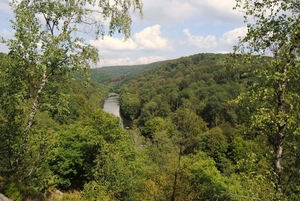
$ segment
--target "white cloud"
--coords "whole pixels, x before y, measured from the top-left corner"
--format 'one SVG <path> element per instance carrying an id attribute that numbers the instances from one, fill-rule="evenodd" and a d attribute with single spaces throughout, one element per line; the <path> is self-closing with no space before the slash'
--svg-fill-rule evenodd
<path id="1" fill-rule="evenodd" d="M 155 26 L 145 28 L 145 29 L 140 32 L 135 34 L 134 36 L 135 40 L 139 47 L 139 49 L 152 50 L 170 50 L 174 49 L 167 43 L 169 43 L 167 39 L 161 37 L 160 25 L 153 25 Z"/>
<path id="2" fill-rule="evenodd" d="M 235 10 L 233 10 L 233 8 L 236 4 L 236 0 L 205 0 L 204 2 L 203 0 L 202 6 L 203 6 L 201 10 L 203 15 L 207 17 L 207 18 L 211 18 L 216 22 L 228 23 L 229 22 L 235 22 L 237 19 L 241 21 L 242 23 L 243 18 L 241 17 L 242 15 L 242 13 Z"/>
<path id="3" fill-rule="evenodd" d="M 143 30 L 142 31 L 135 34 L 134 35 L 134 39 L 129 39 L 126 41 L 123 40 L 125 39 L 121 39 L 113 37 L 105 37 L 102 39 L 94 40 L 90 40 L 90 43 L 95 46 L 102 50 L 120 51 L 147 50 L 145 51 L 154 50 L 162 50 L 164 51 L 173 50 L 172 46 L 169 43 L 168 39 L 161 37 L 160 25 L 153 25 L 155 26 L 148 27 Z"/>
<path id="4" fill-rule="evenodd" d="M 6 39 L 12 38 L 13 34 L 14 33 L 9 32 L 6 28 L 4 28 L 0 30 L 0 36 Z"/>
<path id="5" fill-rule="evenodd" d="M 166 58 L 162 56 L 149 56 L 145 57 L 140 57 L 137 61 L 142 64 L 144 64 L 153 63 L 153 62 L 166 60 Z"/>
<path id="6" fill-rule="evenodd" d="M 144 21 L 155 22 L 160 21 L 161 24 L 175 24 L 179 22 L 184 22 L 189 19 L 194 19 L 199 21 L 200 24 L 203 19 L 207 21 L 215 23 L 229 23 L 238 21 L 243 22 L 242 13 L 232 9 L 235 5 L 236 1 L 234 0 L 171 0 L 163 0 L 165 1 L 157 0 L 144 0 Z"/>
<path id="7" fill-rule="evenodd" d="M 100 61 L 97 65 L 97 67 L 102 66 L 100 67 L 107 66 L 112 66 L 127 65 L 131 65 L 144 64 L 153 63 L 153 62 L 166 60 L 166 58 L 162 56 L 144 56 L 137 59 L 135 59 L 128 57 L 121 57 L 114 59 L 104 59 L 100 60 Z"/>
<path id="8" fill-rule="evenodd" d="M 133 50 L 137 49 L 137 45 L 130 39 L 129 39 L 126 41 L 124 41 L 124 39 L 115 38 L 113 37 L 105 36 L 103 39 L 93 40 L 90 41 L 90 44 L 97 47 L 101 50 L 103 49 L 106 50 L 125 51 L 123 50 Z"/>
<path id="9" fill-rule="evenodd" d="M 8 13 L 12 13 L 12 11 L 10 5 L 9 6 L 10 1 L 8 0 L 0 0 L 0 10 L 5 12 Z"/>
<path id="10" fill-rule="evenodd" d="M 227 54 L 233 51 L 215 51 L 212 53 L 219 54 Z"/>
<path id="11" fill-rule="evenodd" d="M 211 35 L 209 35 L 206 37 L 194 35 L 191 35 L 191 34 L 188 29 L 184 29 L 183 32 L 188 38 L 188 44 L 191 46 L 198 47 L 196 48 L 208 49 L 216 47 L 217 45 L 216 37 Z"/>
<path id="12" fill-rule="evenodd" d="M 101 60 L 100 61 L 98 64 L 98 66 L 111 66 L 126 65 L 133 65 L 137 63 L 132 60 L 132 59 L 128 57 L 124 57 L 124 58 L 111 59 L 107 59 Z"/>
<path id="13" fill-rule="evenodd" d="M 223 44 L 233 46 L 233 45 L 237 45 L 238 43 L 239 37 L 242 37 L 246 35 L 247 31 L 247 27 L 239 27 L 224 33 L 220 39 L 220 42 Z"/>

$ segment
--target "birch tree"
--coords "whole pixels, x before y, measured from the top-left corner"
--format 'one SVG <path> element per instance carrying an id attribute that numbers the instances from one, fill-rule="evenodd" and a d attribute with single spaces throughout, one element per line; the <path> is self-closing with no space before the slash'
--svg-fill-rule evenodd
<path id="1" fill-rule="evenodd" d="M 245 108 L 252 108 L 251 122 L 253 127 L 261 134 L 268 135 L 268 141 L 272 148 L 271 154 L 273 157 L 273 176 L 275 194 L 273 199 L 277 201 L 289 199 L 288 190 L 292 186 L 290 179 L 297 175 L 289 175 L 289 171 L 295 163 L 289 163 L 288 157 L 292 157 L 288 153 L 292 153 L 291 147 L 296 146 L 296 139 L 299 134 L 299 124 L 300 120 L 299 111 L 300 107 L 299 102 L 300 95 L 299 90 L 299 70 L 300 65 L 299 61 L 300 51 L 300 2 L 297 0 L 238 0 L 235 8 L 245 13 L 244 18 L 247 24 L 248 32 L 246 36 L 240 39 L 240 43 L 235 49 L 236 54 L 246 55 L 246 62 L 255 62 L 259 58 L 265 58 L 266 63 L 255 71 L 258 82 L 253 85 L 248 92 L 241 97 L 241 102 Z"/>
<path id="2" fill-rule="evenodd" d="M 18 144 L 19 150 L 15 157 L 10 159 L 10 167 L 16 170 L 21 164 L 28 149 L 28 141 L 30 133 L 38 107 L 40 99 L 47 83 L 68 79 L 68 75 L 70 71 L 78 72 L 87 78 L 90 65 L 98 62 L 99 58 L 97 49 L 88 43 L 84 36 L 88 33 L 88 37 L 92 37 L 97 39 L 107 35 L 111 35 L 116 32 L 124 34 L 126 40 L 130 36 L 131 24 L 132 22 L 130 13 L 137 12 L 142 16 L 142 2 L 138 0 L 62 0 L 12 0 L 11 5 L 14 14 L 14 18 L 11 22 L 14 33 L 14 38 L 9 40 L 2 40 L 9 48 L 9 57 L 15 61 L 14 65 L 4 67 L 6 74 L 7 80 L 13 79 L 20 81 L 12 83 L 20 86 L 7 85 L 6 88 L 17 88 L 21 90 L 14 91 L 15 96 L 25 103 L 28 100 L 32 101 L 30 108 L 24 110 L 29 114 L 27 114 L 27 118 L 23 119 L 23 128 L 16 133 L 1 133 L 1 136 L 12 135 L 18 135 L 22 140 L 21 144 Z M 11 93 L 2 92 L 1 96 L 5 99 L 12 95 Z"/>

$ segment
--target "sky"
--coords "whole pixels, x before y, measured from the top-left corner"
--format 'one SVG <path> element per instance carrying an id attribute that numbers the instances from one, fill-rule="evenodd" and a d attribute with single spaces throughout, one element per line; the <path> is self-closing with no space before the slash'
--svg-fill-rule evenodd
<path id="1" fill-rule="evenodd" d="M 243 21 L 243 13 L 232 9 L 235 5 L 235 0 L 143 0 L 143 19 L 139 18 L 138 14 L 132 14 L 133 23 L 131 29 L 131 37 L 124 43 L 123 36 L 118 34 L 111 37 L 106 36 L 97 40 L 90 37 L 86 38 L 87 42 L 98 48 L 100 57 L 100 62 L 95 67 L 122 65 L 130 65 L 151 63 L 157 61 L 173 59 L 200 53 L 225 53 L 232 52 L 233 46 L 238 44 L 238 36 L 245 36 L 247 29 Z M 13 37 L 13 31 L 9 22 L 13 17 L 9 4 L 9 0 L 0 0 L 0 36 L 7 38 Z M 0 53 L 9 51 L 5 45 L 0 44 Z"/>

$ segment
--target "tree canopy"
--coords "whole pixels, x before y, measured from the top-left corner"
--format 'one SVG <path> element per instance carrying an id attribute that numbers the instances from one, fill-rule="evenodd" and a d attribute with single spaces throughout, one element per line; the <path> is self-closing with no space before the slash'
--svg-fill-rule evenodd
<path id="1" fill-rule="evenodd" d="M 252 127 L 268 136 L 269 143 L 273 148 L 272 152 L 273 158 L 274 184 L 276 193 L 273 200 L 281 200 L 289 197 L 291 192 L 289 189 L 294 189 L 293 185 L 289 181 L 291 176 L 289 171 L 291 163 L 288 162 L 292 157 L 290 145 L 298 146 L 296 139 L 299 134 L 299 105 L 298 101 L 299 97 L 299 86 L 300 26 L 300 3 L 296 0 L 268 1 L 246 0 L 238 0 L 236 8 L 241 9 L 245 11 L 245 22 L 248 23 L 248 32 L 246 36 L 240 40 L 239 45 L 235 48 L 236 53 L 246 55 L 247 62 L 253 62 L 257 61 L 258 56 L 270 56 L 266 64 L 257 69 L 255 73 L 261 82 L 256 82 L 242 99 L 244 106 L 252 109 L 251 118 Z"/>
<path id="2" fill-rule="evenodd" d="M 115 32 L 123 33 L 127 39 L 130 34 L 131 17 L 130 15 L 131 9 L 139 12 L 142 16 L 142 3 L 138 0 L 128 0 L 118 1 L 74 0 L 66 1 L 54 0 L 50 1 L 46 0 L 31 1 L 27 0 L 12 0 L 11 5 L 14 16 L 11 22 L 14 33 L 14 38 L 7 40 L 1 39 L 9 48 L 9 53 L 0 58 L 4 61 L 1 66 L 1 97 L 1 120 L 5 123 L 1 125 L 1 140 L 5 141 L 6 151 L 1 157 L 5 158 L 6 163 L 5 170 L 7 174 L 14 175 L 19 179 L 25 179 L 30 175 L 32 171 L 27 172 L 21 168 L 28 167 L 28 161 L 32 147 L 30 148 L 33 138 L 32 126 L 36 123 L 34 119 L 38 110 L 42 108 L 51 113 L 67 113 L 67 102 L 60 102 L 60 107 L 53 109 L 49 109 L 50 102 L 54 103 L 56 98 L 61 98 L 54 95 L 53 90 L 57 89 L 56 83 L 73 79 L 70 70 L 81 73 L 87 79 L 90 66 L 98 61 L 99 57 L 97 49 L 89 44 L 85 39 L 83 34 L 88 33 L 92 33 L 92 37 L 100 38 L 106 34 L 111 35 Z M 44 107 L 40 107 L 41 100 L 44 104 Z M 108 27 L 104 26 L 108 21 Z M 33 159 L 32 164 L 36 164 Z"/>

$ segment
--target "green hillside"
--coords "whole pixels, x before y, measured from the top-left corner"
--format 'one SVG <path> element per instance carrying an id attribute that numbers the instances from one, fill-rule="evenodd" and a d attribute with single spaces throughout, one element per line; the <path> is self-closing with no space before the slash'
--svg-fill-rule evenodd
<path id="1" fill-rule="evenodd" d="M 0 167 L 0 191 L 17 201 L 31 197 L 38 200 L 169 200 L 218 200 L 245 201 L 253 199 L 271 200 L 274 192 L 272 170 L 272 148 L 269 136 L 252 126 L 250 116 L 254 110 L 248 100 L 238 101 L 240 95 L 245 94 L 253 87 L 264 83 L 263 79 L 256 77 L 255 70 L 269 62 L 272 58 L 258 58 L 256 63 L 242 64 L 239 57 L 235 60 L 228 54 L 199 54 L 190 56 L 144 66 L 131 66 L 131 71 L 124 67 L 111 67 L 111 79 L 107 85 L 104 80 L 93 80 L 87 85 L 84 79 L 76 78 L 72 72 L 66 72 L 67 80 L 56 80 L 46 86 L 38 108 L 30 140 L 24 141 L 21 131 L 25 124 L 26 116 L 33 99 L 31 93 L 34 93 L 35 81 L 28 72 L 16 73 L 13 80 L 8 70 L 8 65 L 15 65 L 14 60 L 5 54 L 0 55 L 0 74 L 1 80 L 0 135 L 2 143 Z M 101 110 L 103 100 L 111 90 L 119 90 L 121 111 L 125 117 L 133 121 L 134 126 L 128 130 L 120 128 L 120 119 Z M 297 140 L 286 148 L 286 162 L 296 161 L 297 155 L 292 152 L 298 145 Z M 297 197 L 297 177 L 286 179 L 292 183 L 287 184 L 289 197 Z M 26 153 L 22 164 L 16 169 L 14 164 L 25 142 L 31 151 Z M 25 78 L 29 80 L 20 88 L 12 87 Z M 111 82 L 115 77 L 124 76 L 117 84 Z M 298 175 L 297 169 L 288 169 L 289 174 Z"/>
<path id="2" fill-rule="evenodd" d="M 225 105 L 230 100 L 235 99 L 246 86 L 250 79 L 245 77 L 247 67 L 236 69 L 227 70 L 229 55 L 217 54 L 198 54 L 188 57 L 184 57 L 163 63 L 155 68 L 128 77 L 122 86 L 121 103 L 121 109 L 126 117 L 133 119 L 144 115 L 143 110 L 145 106 L 151 102 L 158 104 L 157 110 L 162 109 L 173 112 L 182 106 L 187 107 L 192 106 L 197 114 L 206 113 L 201 116 L 206 120 L 210 127 L 216 126 L 224 122 L 228 121 L 232 124 L 236 123 L 235 118 L 225 111 Z M 127 97 L 131 99 L 137 99 L 136 106 L 127 106 Z M 213 111 L 202 112 L 208 110 L 209 104 L 216 104 L 219 108 L 214 107 L 215 112 L 220 109 L 215 115 Z M 134 107 L 136 111 L 132 113 L 128 109 Z M 165 109 L 160 104 L 167 104 Z M 157 111 L 151 111 L 155 113 Z"/>
<path id="3" fill-rule="evenodd" d="M 128 77 L 121 87 L 120 103 L 122 112 L 124 116 L 134 121 L 138 130 L 154 147 L 148 147 L 149 151 L 156 154 L 151 159 L 151 163 L 156 164 L 162 171 L 156 173 L 161 177 L 170 174 L 167 167 L 174 165 L 178 168 L 172 173 L 178 177 L 173 181 L 177 183 L 176 190 L 183 200 L 187 199 L 189 190 L 197 188 L 186 178 L 195 179 L 185 167 L 198 163 L 204 163 L 206 156 L 213 161 L 212 169 L 214 176 L 208 176 L 210 181 L 216 179 L 214 184 L 203 181 L 197 181 L 199 186 L 206 185 L 207 190 L 214 195 L 219 194 L 222 200 L 243 200 L 229 195 L 230 188 L 240 194 L 245 193 L 251 197 L 259 197 L 268 200 L 270 194 L 264 194 L 264 191 L 272 191 L 271 178 L 266 175 L 271 165 L 266 157 L 268 148 L 266 136 L 256 137 L 248 127 L 242 108 L 236 101 L 238 97 L 252 83 L 254 78 L 249 69 L 256 69 L 256 65 L 244 65 L 238 68 L 232 68 L 232 58 L 225 54 L 198 54 L 165 62 L 155 68 Z M 220 184 L 225 180 L 229 183 L 234 182 L 236 186 Z M 206 199 L 213 200 L 211 193 Z M 159 181 L 156 185 L 160 186 L 163 181 Z M 205 198 L 205 191 L 200 197 Z M 203 171 L 200 167 L 196 171 Z M 213 189 L 220 189 L 215 193 Z M 258 63 L 263 64 L 263 59 Z M 256 165 L 252 164 L 254 160 Z M 261 178 L 261 180 L 254 179 Z"/>
<path id="4" fill-rule="evenodd" d="M 105 83 L 118 83 L 126 76 L 137 73 L 141 71 L 153 68 L 163 63 L 165 61 L 158 61 L 160 62 L 156 62 L 148 64 L 138 65 L 118 66 L 111 66 L 107 67 L 95 68 L 90 70 L 91 78 L 92 79 L 98 82 Z"/>

